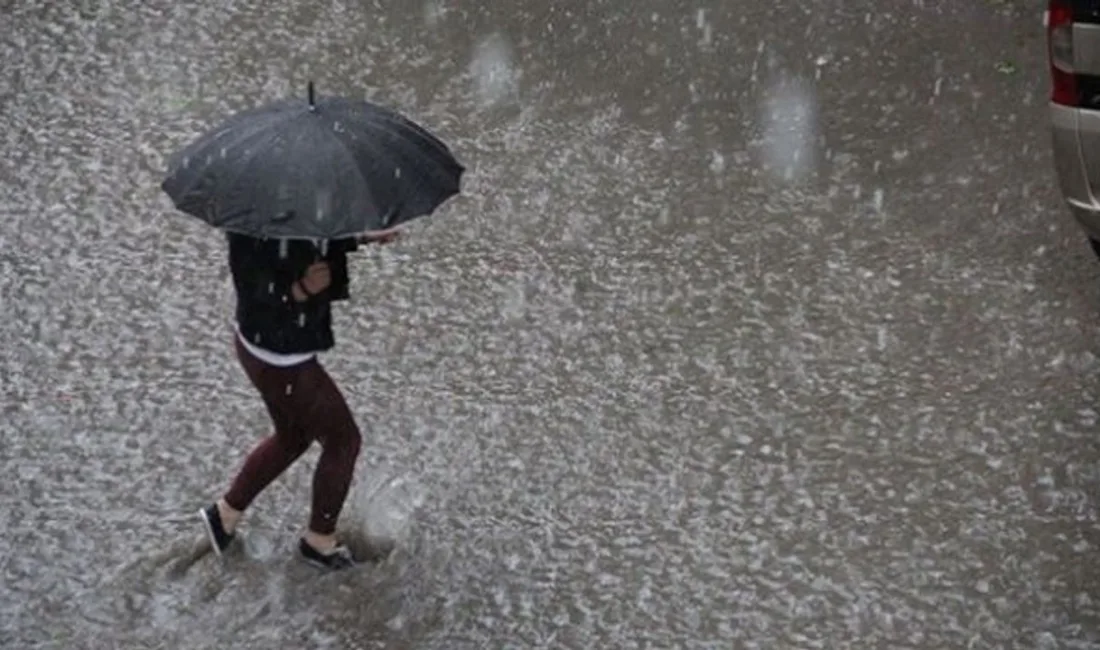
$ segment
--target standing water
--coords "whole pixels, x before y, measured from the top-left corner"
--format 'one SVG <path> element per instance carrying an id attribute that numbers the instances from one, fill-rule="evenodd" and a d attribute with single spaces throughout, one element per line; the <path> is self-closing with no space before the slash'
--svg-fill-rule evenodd
<path id="1" fill-rule="evenodd" d="M 438 2 L 422 14 L 402 3 L 119 0 L 112 3 L 0 2 L 0 142 L 0 342 L 0 516 L 8 551 L 0 560 L 0 648 L 295 648 L 619 648 L 767 648 L 1100 648 L 1096 513 L 1100 460 L 1095 259 L 1061 204 L 1041 136 L 1047 124 L 1042 34 L 1027 3 L 818 0 L 810 2 Z M 292 555 L 306 518 L 316 445 L 258 499 L 241 526 L 241 543 L 221 561 L 208 553 L 196 515 L 270 427 L 266 410 L 234 360 L 224 237 L 173 211 L 159 190 L 161 158 L 227 113 L 289 92 L 308 80 L 402 108 L 439 132 L 471 170 L 461 196 L 390 246 L 351 256 L 351 300 L 334 308 L 337 347 L 321 359 L 338 381 L 363 430 L 363 455 L 339 531 L 363 556 L 389 549 L 384 560 L 341 575 L 320 575 Z M 1009 60 L 1022 71 L 1008 76 L 991 63 Z"/>

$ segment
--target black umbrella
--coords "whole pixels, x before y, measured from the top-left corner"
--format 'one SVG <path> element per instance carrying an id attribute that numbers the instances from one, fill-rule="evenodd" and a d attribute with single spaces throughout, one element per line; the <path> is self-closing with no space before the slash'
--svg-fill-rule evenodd
<path id="1" fill-rule="evenodd" d="M 223 230 L 259 237 L 302 239 L 335 239 L 355 235 L 367 230 L 381 230 L 430 213 L 459 190 L 463 169 L 444 143 L 417 124 L 391 110 L 369 102 L 336 97 L 315 101 L 313 85 L 310 81 L 307 100 L 284 100 L 238 113 L 173 156 L 162 187 L 177 208 Z"/>

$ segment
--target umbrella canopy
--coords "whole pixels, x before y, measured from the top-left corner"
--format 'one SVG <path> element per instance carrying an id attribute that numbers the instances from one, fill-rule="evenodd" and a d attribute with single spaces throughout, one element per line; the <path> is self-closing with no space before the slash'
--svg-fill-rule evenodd
<path id="1" fill-rule="evenodd" d="M 178 209 L 223 230 L 259 237 L 298 239 L 339 239 L 371 230 L 381 230 L 430 213 L 459 191 L 463 169 L 445 145 L 421 126 L 391 110 L 366 101 L 337 97 L 316 100 L 311 81 L 307 99 L 283 100 L 238 113 L 172 156 L 167 176 L 161 186 Z"/>

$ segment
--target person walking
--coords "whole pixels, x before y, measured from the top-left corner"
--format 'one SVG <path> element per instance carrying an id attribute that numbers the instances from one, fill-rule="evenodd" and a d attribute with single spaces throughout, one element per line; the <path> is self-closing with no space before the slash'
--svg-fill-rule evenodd
<path id="1" fill-rule="evenodd" d="M 260 395 L 273 422 L 273 433 L 253 447 L 222 497 L 200 509 L 199 513 L 214 551 L 219 557 L 232 542 L 243 514 L 262 491 L 294 463 L 316 440 L 322 449 L 312 480 L 311 510 L 306 529 L 298 541 L 298 551 L 305 560 L 324 569 L 344 569 L 356 563 L 349 550 L 335 538 L 336 524 L 350 487 L 361 444 L 361 433 L 343 395 L 316 356 L 334 347 L 331 313 L 332 303 L 348 299 L 347 255 L 363 244 L 385 244 L 396 240 L 401 232 L 397 228 L 366 233 L 357 237 L 318 243 L 307 240 L 266 239 L 228 232 L 228 257 L 236 294 L 235 353 L 245 373 Z"/>
<path id="2" fill-rule="evenodd" d="M 415 121 L 387 106 L 357 97 L 319 96 L 312 81 L 308 81 L 305 96 L 276 99 L 235 112 L 172 154 L 161 187 L 177 210 L 227 233 L 230 265 L 237 297 L 235 347 L 241 366 L 263 399 L 275 430 L 252 450 L 222 496 L 199 511 L 214 550 L 219 555 L 232 543 L 239 521 L 254 499 L 317 441 L 323 448 L 312 481 L 311 514 L 297 548 L 304 558 L 324 568 L 343 568 L 354 564 L 350 551 L 335 538 L 336 523 L 348 493 L 362 437 L 342 394 L 316 358 L 333 347 L 331 304 L 348 298 L 347 254 L 364 244 L 393 242 L 404 223 L 433 214 L 442 204 L 459 193 L 465 169 L 443 141 Z"/>

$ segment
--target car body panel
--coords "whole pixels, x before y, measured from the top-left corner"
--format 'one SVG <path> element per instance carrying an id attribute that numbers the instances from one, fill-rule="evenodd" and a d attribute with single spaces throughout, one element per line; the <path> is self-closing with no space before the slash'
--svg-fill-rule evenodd
<path id="1" fill-rule="evenodd" d="M 1051 102 L 1050 109 L 1053 160 L 1061 192 L 1072 214 L 1090 238 L 1100 240 L 1100 176 L 1100 110 L 1070 106 Z M 1100 2 L 1093 0 L 1074 0 L 1073 47 L 1073 73 L 1082 79 L 1100 76 L 1100 23 L 1078 21 L 1100 21 Z M 1100 88 L 1098 83 L 1081 84 L 1082 105 L 1100 107 L 1100 95 L 1092 98 L 1090 88 Z"/>

